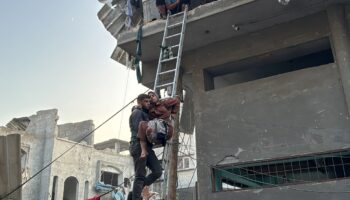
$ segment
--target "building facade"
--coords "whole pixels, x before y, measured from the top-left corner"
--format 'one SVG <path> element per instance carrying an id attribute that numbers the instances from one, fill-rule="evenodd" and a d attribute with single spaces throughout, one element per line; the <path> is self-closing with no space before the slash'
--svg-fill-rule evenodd
<path id="1" fill-rule="evenodd" d="M 288 0 L 219 0 L 194 8 L 189 12 L 182 57 L 183 83 L 186 93 L 192 93 L 193 109 L 196 132 L 198 182 L 197 189 L 198 199 L 248 199 L 279 199 L 292 200 L 297 199 L 344 200 L 349 198 L 350 174 L 349 162 L 350 134 L 349 116 L 350 106 L 350 5 L 347 0 L 314 0 L 310 1 Z M 165 21 L 159 20 L 143 25 L 142 83 L 152 89 L 154 81 L 159 52 L 153 50 L 161 44 Z M 119 48 L 134 57 L 136 50 L 135 44 L 137 27 L 120 33 L 116 36 Z"/>
<path id="2" fill-rule="evenodd" d="M 94 125 L 91 120 L 75 123 L 57 125 L 58 115 L 57 109 L 40 111 L 30 117 L 16 118 L 7 124 L 7 126 L 0 129 L 2 135 L 13 134 L 21 134 L 21 150 L 22 182 L 26 181 L 42 169 L 45 169 L 22 187 L 22 199 L 31 200 L 45 199 L 56 200 L 78 200 L 90 198 L 107 192 L 113 188 L 119 188 L 127 193 L 130 186 L 128 179 L 133 175 L 133 163 L 131 157 L 126 155 L 121 155 L 114 149 L 109 148 L 111 142 L 104 146 L 104 144 L 96 144 L 100 150 L 94 149 L 93 136 Z M 107 200 L 112 198 L 111 193 L 100 198 Z M 123 146 L 125 142 L 121 141 L 119 146 Z M 81 139 L 90 133 L 92 133 L 83 140 Z M 118 146 L 117 143 L 112 146 Z M 47 165 L 52 162 L 48 167 Z"/>

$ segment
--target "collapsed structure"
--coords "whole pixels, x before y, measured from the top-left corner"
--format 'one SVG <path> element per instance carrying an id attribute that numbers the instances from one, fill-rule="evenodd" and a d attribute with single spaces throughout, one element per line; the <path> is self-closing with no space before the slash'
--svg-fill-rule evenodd
<path id="1" fill-rule="evenodd" d="M 29 200 L 48 199 L 52 200 L 61 199 L 67 199 L 71 200 L 84 199 L 105 193 L 115 188 L 119 188 L 127 193 L 130 186 L 130 179 L 133 175 L 132 160 L 129 155 L 122 155 L 118 152 L 128 149 L 128 142 L 117 140 L 111 140 L 94 145 L 94 125 L 91 120 L 75 123 L 62 124 L 58 125 L 58 113 L 56 109 L 40 111 L 29 117 L 15 118 L 4 127 L 0 127 L 0 135 L 20 134 L 21 138 L 21 163 L 22 183 L 26 181 L 50 163 L 50 165 L 21 188 L 22 192 L 22 199 Z M 107 200 L 113 198 L 109 194 L 101 198 Z M 83 141 L 80 140 L 85 137 Z"/>
<path id="2" fill-rule="evenodd" d="M 196 136 L 198 179 L 197 189 L 198 199 L 257 199 L 296 199 L 348 199 L 350 168 L 350 127 L 349 122 L 350 100 L 350 3 L 346 0 L 314 0 L 310 1 L 286 0 L 219 0 L 193 8 L 189 11 L 182 60 L 183 84 L 192 106 L 188 107 L 188 114 L 193 113 L 196 130 Z M 165 21 L 157 20 L 143 25 L 142 50 L 142 85 L 152 88 L 154 83 L 159 53 L 156 49 L 161 43 Z M 136 43 L 138 26 L 128 29 L 116 28 L 125 22 L 116 20 L 118 11 L 104 6 L 98 15 L 105 26 L 118 41 L 118 45 L 111 57 L 127 65 L 131 57 L 136 56 Z"/>

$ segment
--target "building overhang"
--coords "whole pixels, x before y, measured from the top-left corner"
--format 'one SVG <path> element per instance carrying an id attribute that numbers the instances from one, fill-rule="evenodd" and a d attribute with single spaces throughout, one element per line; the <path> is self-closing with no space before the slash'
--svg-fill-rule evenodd
<path id="1" fill-rule="evenodd" d="M 185 52 L 200 48 L 215 42 L 242 35 L 271 27 L 277 24 L 285 23 L 309 15 L 325 10 L 331 4 L 345 3 L 347 0 L 311 0 L 305 1 L 291 0 L 288 5 L 283 5 L 276 0 L 219 0 L 198 7 L 188 12 L 188 18 L 183 51 Z M 142 56 L 141 60 L 145 63 L 152 63 L 159 59 L 159 48 L 163 34 L 163 30 L 165 25 L 165 20 L 157 20 L 143 25 L 142 52 Z M 136 38 L 138 27 L 135 27 L 118 35 L 117 39 L 119 47 L 131 55 L 135 55 L 136 51 Z"/>

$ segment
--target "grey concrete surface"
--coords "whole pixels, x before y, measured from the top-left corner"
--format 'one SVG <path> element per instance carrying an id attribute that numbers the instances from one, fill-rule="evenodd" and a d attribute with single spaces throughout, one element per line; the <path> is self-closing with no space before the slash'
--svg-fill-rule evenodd
<path id="1" fill-rule="evenodd" d="M 21 155 L 21 160 L 18 161 L 21 172 L 22 182 L 27 180 L 49 163 L 73 146 L 71 150 L 48 167 L 22 187 L 22 199 L 29 200 L 41 200 L 54 198 L 57 199 L 63 199 L 65 181 L 70 177 L 77 180 L 76 196 L 79 200 L 99 194 L 95 189 L 95 185 L 100 180 L 101 170 L 118 174 L 119 184 L 125 178 L 131 177 L 133 170 L 132 166 L 133 164 L 131 157 L 127 155 L 120 155 L 116 150 L 112 149 L 98 150 L 93 147 L 93 139 L 90 145 L 84 142 L 77 144 L 78 139 L 77 136 L 85 135 L 93 129 L 95 124 L 90 120 L 77 123 L 73 123 L 61 125 L 57 125 L 58 117 L 58 111 L 55 109 L 40 111 L 30 117 L 16 118 L 9 123 L 9 127 L 0 127 L 0 135 L 19 134 L 21 141 L 18 151 Z M 59 128 L 61 133 L 69 137 L 63 138 L 59 137 Z M 0 145 L 0 153 L 1 151 L 7 145 Z M 112 199 L 109 195 L 102 199 L 107 200 Z M 16 171 L 16 165 L 12 161 L 13 165 L 12 169 Z M 108 163 L 105 165 L 100 165 L 97 163 Z M 3 180 L 1 175 L 0 183 Z M 1 157 L 0 162 L 4 161 Z M 2 170 L 3 163 L 0 168 Z M 10 146 L 15 148 L 15 145 Z"/>
<path id="2" fill-rule="evenodd" d="M 101 142 L 96 144 L 94 144 L 94 148 L 98 150 L 111 149 L 115 150 L 118 153 L 124 151 L 129 150 L 129 142 L 117 139 L 109 139 L 111 140 Z"/>
<path id="3" fill-rule="evenodd" d="M 21 163 L 20 156 L 21 154 L 20 149 L 21 143 L 21 139 L 19 134 L 15 134 L 3 135 L 5 133 L 0 129 L 0 197 L 1 199 L 8 196 L 3 200 L 10 200 L 12 199 L 21 200 L 21 188 L 17 189 L 17 188 L 21 183 Z M 11 195 L 7 196 L 11 192 L 13 192 Z M 15 191 L 13 190 L 18 189 Z"/>
<path id="4" fill-rule="evenodd" d="M 194 10 L 189 15 L 182 65 L 184 74 L 191 77 L 184 86 L 193 90 L 193 104 L 195 116 L 198 180 L 198 200 L 212 199 L 229 200 L 233 199 L 260 200 L 282 199 L 291 200 L 299 199 L 304 200 L 314 199 L 323 200 L 342 200 L 349 199 L 349 179 L 335 180 L 276 188 L 267 188 L 256 190 L 213 192 L 210 166 L 216 164 L 226 156 L 237 153 L 239 148 L 243 150 L 238 157 L 239 162 L 295 156 L 350 148 L 349 97 L 348 90 L 350 60 L 349 39 L 350 22 L 349 1 L 335 0 L 293 1 L 287 6 L 282 6 L 277 0 L 251 1 L 239 1 L 221 0 Z M 252 63 L 289 61 L 294 58 L 330 48 L 335 61 L 307 68 L 234 84 L 227 84 L 220 88 L 205 89 L 208 82 L 215 73 L 222 75 L 245 69 L 233 69 L 235 63 L 243 63 L 248 60 Z M 143 42 L 144 49 L 143 60 L 143 84 L 152 88 L 159 51 L 152 51 L 160 42 L 164 22 L 158 21 L 145 26 Z M 120 35 L 118 45 L 132 55 L 135 51 L 135 30 L 131 30 Z M 232 24 L 240 24 L 241 28 L 239 32 L 232 31 Z M 263 65 L 260 70 L 264 70 Z"/>
<path id="5" fill-rule="evenodd" d="M 341 78 L 343 85 L 345 97 L 347 101 L 348 112 L 350 113 L 350 34 L 348 26 L 345 15 L 345 7 L 340 5 L 336 5 L 329 8 L 327 10 L 328 17 L 331 30 L 331 37 L 333 44 L 333 51 L 335 55 L 339 68 Z"/>
<path id="6" fill-rule="evenodd" d="M 89 145 L 93 145 L 94 143 L 94 133 L 91 133 L 95 127 L 94 128 L 93 122 L 92 120 L 88 120 L 82 122 L 70 123 L 58 125 L 58 137 L 62 138 L 66 138 L 69 140 L 77 142 L 81 141 L 84 137 L 83 142 L 84 142 Z M 91 134 L 88 136 L 86 135 Z"/>
<path id="7" fill-rule="evenodd" d="M 336 65 L 332 64 L 323 66 L 302 70 L 232 86 L 203 93 L 197 93 L 198 97 L 195 102 L 197 139 L 199 199 L 215 199 L 215 195 L 225 196 L 211 193 L 210 165 L 214 165 L 227 155 L 232 155 L 240 148 L 244 150 L 240 155 L 239 161 L 250 161 L 258 159 L 276 158 L 315 152 L 346 148 L 350 148 L 349 121 L 345 100 Z M 238 198 L 237 193 L 231 193 L 229 197 L 218 199 L 227 199 Z M 313 194 L 315 199 L 325 198 L 318 194 Z M 342 194 L 339 199 L 345 199 L 346 195 Z M 343 185 L 339 184 L 339 188 L 346 189 Z M 275 195 L 280 192 L 274 191 Z M 253 197 L 244 199 L 255 199 Z M 246 193 L 255 193 L 247 191 Z M 305 197 L 300 199 L 309 199 Z"/>
<path id="8" fill-rule="evenodd" d="M 245 35 L 224 40 L 204 46 L 204 47 L 189 51 L 184 53 L 182 59 L 182 68 L 185 73 L 192 73 L 198 68 L 202 69 L 207 68 L 224 66 L 233 62 L 250 58 L 253 58 L 261 55 L 268 54 L 273 51 L 277 51 L 288 47 L 298 45 L 328 37 L 330 33 L 325 12 L 322 12 L 286 23 L 277 25 L 273 27 Z M 156 62 L 144 62 L 142 83 L 145 85 L 152 87 L 155 78 Z"/>
<path id="9" fill-rule="evenodd" d="M 257 57 L 261 55 L 271 56 L 270 52 L 295 46 L 324 38 L 335 37 L 345 37 L 334 31 L 333 27 L 329 28 L 328 17 L 324 11 L 313 15 L 253 33 L 212 44 L 209 48 L 200 48 L 188 53 L 184 57 L 185 68 L 192 70 L 192 77 L 197 138 L 198 168 L 198 199 L 276 199 L 280 198 L 287 199 L 348 199 L 348 194 L 335 191 L 348 191 L 349 180 L 324 182 L 294 187 L 312 190 L 317 192 L 304 192 L 286 188 L 278 189 L 274 188 L 259 190 L 251 190 L 232 192 L 212 192 L 212 183 L 209 165 L 214 165 L 227 155 L 231 155 L 237 152 L 239 147 L 244 150 L 240 155 L 239 161 L 252 161 L 258 159 L 271 159 L 295 155 L 341 149 L 350 147 L 349 126 L 349 119 L 345 89 L 341 80 L 350 75 L 345 73 L 339 68 L 350 66 L 344 60 L 344 56 L 337 57 L 341 53 L 349 53 L 342 45 L 338 46 L 332 41 L 332 50 L 336 60 L 336 64 L 330 64 L 291 72 L 209 91 L 205 91 L 205 78 L 203 70 L 218 67 L 229 68 L 231 62 Z M 334 191 L 329 193 L 322 193 L 322 191 Z M 343 59 L 340 63 L 337 59 Z"/>
<path id="10" fill-rule="evenodd" d="M 346 0 L 339 1 L 337 0 L 330 1 L 324 0 L 302 1 L 291 1 L 287 7 L 279 4 L 277 0 L 265 0 L 261 1 L 253 0 L 219 0 L 208 4 L 202 5 L 190 11 L 188 15 L 188 21 L 186 29 L 186 35 L 184 43 L 184 52 L 200 48 L 209 44 L 219 41 L 253 32 L 270 27 L 316 13 L 326 9 L 328 5 L 341 2 L 346 2 Z M 158 20 L 144 25 L 143 34 L 144 36 L 142 40 L 143 44 L 143 50 L 142 61 L 149 62 L 158 58 L 159 54 L 159 50 L 155 51 L 161 43 L 165 21 Z M 135 43 L 138 26 L 127 31 L 120 33 L 117 38 L 119 47 L 120 47 L 132 55 L 136 54 L 136 47 Z M 233 24 L 240 25 L 240 31 L 235 31 L 232 27 Z"/>

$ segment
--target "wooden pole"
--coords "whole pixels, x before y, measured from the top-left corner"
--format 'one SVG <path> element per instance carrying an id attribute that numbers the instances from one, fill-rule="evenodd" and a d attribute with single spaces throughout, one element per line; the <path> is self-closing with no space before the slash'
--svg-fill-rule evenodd
<path id="1" fill-rule="evenodd" d="M 176 200 L 177 177 L 178 154 L 179 144 L 179 134 L 180 130 L 179 125 L 179 118 L 180 114 L 178 113 L 175 118 L 174 123 L 174 133 L 173 133 L 171 149 L 170 154 L 170 162 L 168 180 L 168 187 L 169 185 L 168 192 L 168 199 L 166 200 Z M 180 96 L 180 100 L 182 97 L 182 89 L 183 91 L 182 84 L 182 75 L 180 72 L 178 79 L 177 90 L 176 94 Z"/>

